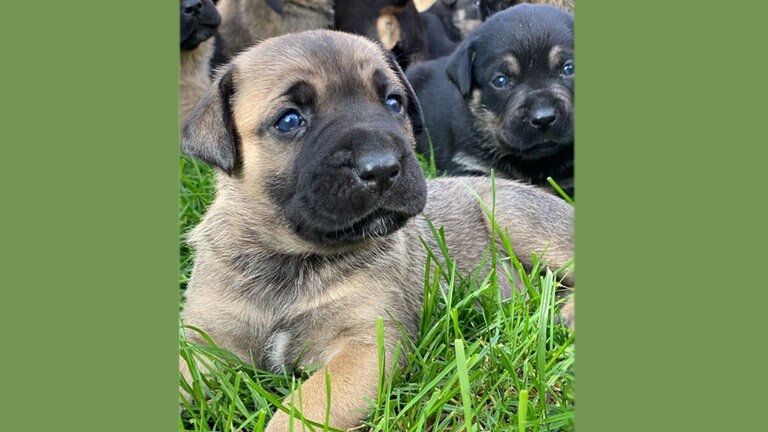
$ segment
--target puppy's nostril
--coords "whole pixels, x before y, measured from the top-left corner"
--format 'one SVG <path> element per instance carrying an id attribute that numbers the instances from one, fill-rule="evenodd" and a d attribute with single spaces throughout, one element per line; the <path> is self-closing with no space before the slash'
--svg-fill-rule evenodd
<path id="1" fill-rule="evenodd" d="M 399 168 L 394 170 L 393 170 L 391 174 L 390 175 L 390 180 L 394 180 L 399 174 Z"/>
<path id="2" fill-rule="evenodd" d="M 387 153 L 376 153 L 364 155 L 358 160 L 357 167 L 357 174 L 359 178 L 366 186 L 374 188 L 382 192 L 390 187 L 396 180 L 399 176 L 400 170 L 400 165 L 397 159 L 393 154 Z"/>
<path id="3" fill-rule="evenodd" d="M 184 13 L 191 15 L 199 15 L 199 14 L 203 7 L 203 3 L 202 0 L 187 0 L 183 2 Z"/>
<path id="4" fill-rule="evenodd" d="M 539 129 L 543 129 L 548 127 L 555 123 L 557 116 L 554 107 L 545 107 L 543 108 L 539 108 L 534 111 L 533 112 L 530 117 L 530 123 L 535 127 Z"/>

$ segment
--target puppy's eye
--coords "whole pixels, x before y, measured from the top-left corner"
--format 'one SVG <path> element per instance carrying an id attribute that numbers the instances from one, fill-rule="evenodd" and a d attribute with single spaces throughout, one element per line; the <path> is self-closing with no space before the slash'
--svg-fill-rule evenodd
<path id="1" fill-rule="evenodd" d="M 498 75 L 492 79 L 491 84 L 496 88 L 500 89 L 505 87 L 508 85 L 509 81 L 507 77 L 503 75 Z"/>
<path id="2" fill-rule="evenodd" d="M 394 95 L 387 97 L 385 104 L 390 111 L 394 113 L 400 113 L 402 110 L 402 102 L 400 96 Z"/>
<path id="3" fill-rule="evenodd" d="M 277 121 L 274 126 L 278 131 L 284 133 L 289 132 L 294 130 L 303 124 L 304 120 L 296 110 L 291 109 L 285 112 Z"/>
<path id="4" fill-rule="evenodd" d="M 565 63 L 562 69 L 562 74 L 566 76 L 572 76 L 574 73 L 574 66 L 573 62 L 569 61 L 570 62 Z"/>

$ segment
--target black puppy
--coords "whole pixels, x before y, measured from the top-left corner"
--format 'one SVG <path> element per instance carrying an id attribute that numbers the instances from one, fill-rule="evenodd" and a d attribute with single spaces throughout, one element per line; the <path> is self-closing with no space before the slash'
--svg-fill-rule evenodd
<path id="1" fill-rule="evenodd" d="M 459 43 L 450 39 L 442 22 L 438 16 L 429 12 L 422 12 L 420 16 L 426 30 L 428 51 L 427 59 L 433 59 L 438 58 L 451 54 Z"/>
<path id="2" fill-rule="evenodd" d="M 408 69 L 407 75 L 422 104 L 427 132 L 418 135 L 418 151 L 429 155 L 431 141 L 437 168 L 451 175 L 487 175 L 493 168 L 497 175 L 517 179 L 537 185 L 546 185 L 549 175 L 569 194 L 573 195 L 573 111 L 574 89 L 573 15 L 551 6 L 522 4 L 496 14 L 468 36 L 450 57 L 417 64 Z"/>

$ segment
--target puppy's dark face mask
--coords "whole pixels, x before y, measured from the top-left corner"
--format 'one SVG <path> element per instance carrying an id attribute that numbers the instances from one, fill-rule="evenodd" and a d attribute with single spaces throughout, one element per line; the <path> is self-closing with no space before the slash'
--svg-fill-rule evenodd
<path id="1" fill-rule="evenodd" d="M 214 1 L 210 0 L 179 0 L 180 4 L 180 48 L 183 50 L 193 50 L 201 43 L 214 35 L 221 21 L 220 15 L 215 6 L 218 0 Z"/>
<path id="2" fill-rule="evenodd" d="M 243 195 L 276 210 L 270 223 L 278 223 L 302 240 L 321 247 L 347 245 L 386 235 L 402 227 L 408 219 L 421 212 L 426 202 L 426 184 L 414 152 L 414 130 L 422 127 L 421 110 L 411 88 L 393 58 L 388 57 L 381 48 L 361 37 L 334 32 L 317 31 L 290 35 L 268 40 L 236 59 L 213 85 L 218 86 L 190 117 L 184 131 L 184 151 L 226 171 L 236 187 L 247 192 Z"/>
<path id="3" fill-rule="evenodd" d="M 468 106 L 486 134 L 492 136 L 497 145 L 496 154 L 511 155 L 521 159 L 535 159 L 548 157 L 571 147 L 573 142 L 573 112 L 575 65 L 573 51 L 573 16 L 553 7 L 543 6 L 519 5 L 495 15 L 485 23 L 481 31 L 473 33 L 452 56 L 446 72 L 468 101 Z"/>

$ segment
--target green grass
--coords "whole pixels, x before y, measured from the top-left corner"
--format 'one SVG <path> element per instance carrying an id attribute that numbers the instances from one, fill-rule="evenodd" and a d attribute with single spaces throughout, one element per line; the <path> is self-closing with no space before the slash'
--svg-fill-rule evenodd
<path id="1" fill-rule="evenodd" d="M 499 262 L 507 277 L 517 273 L 523 285 L 520 292 L 505 300 L 500 299 L 496 266 L 478 266 L 494 269 L 488 272 L 475 271 L 465 274 L 459 273 L 444 242 L 442 229 L 432 227 L 439 244 L 438 250 L 427 252 L 432 269 L 424 271 L 424 306 L 419 335 L 400 353 L 406 360 L 381 382 L 376 400 L 371 401 L 371 414 L 362 430 L 381 431 L 574 431 L 574 334 L 555 321 L 560 302 L 555 294 L 559 278 L 538 264 L 527 273 L 515 258 L 507 258 L 497 248 L 512 250 L 503 228 L 497 226 L 493 233 L 500 241 L 489 246 L 486 263 Z M 190 403 L 185 402 L 179 417 L 179 430 L 200 431 L 262 431 L 277 406 L 311 371 L 299 378 L 257 370 L 217 347 L 200 347 L 189 344 L 180 331 L 180 352 L 191 364 L 193 384 L 185 389 L 193 396 Z M 181 229 L 183 233 L 195 224 L 211 200 L 212 183 L 210 169 L 183 157 L 181 164 Z M 186 286 L 192 255 L 182 244 L 180 289 Z M 212 370 L 210 377 L 199 372 L 203 362 Z M 488 213 L 493 211 L 494 203 L 486 203 Z"/>

